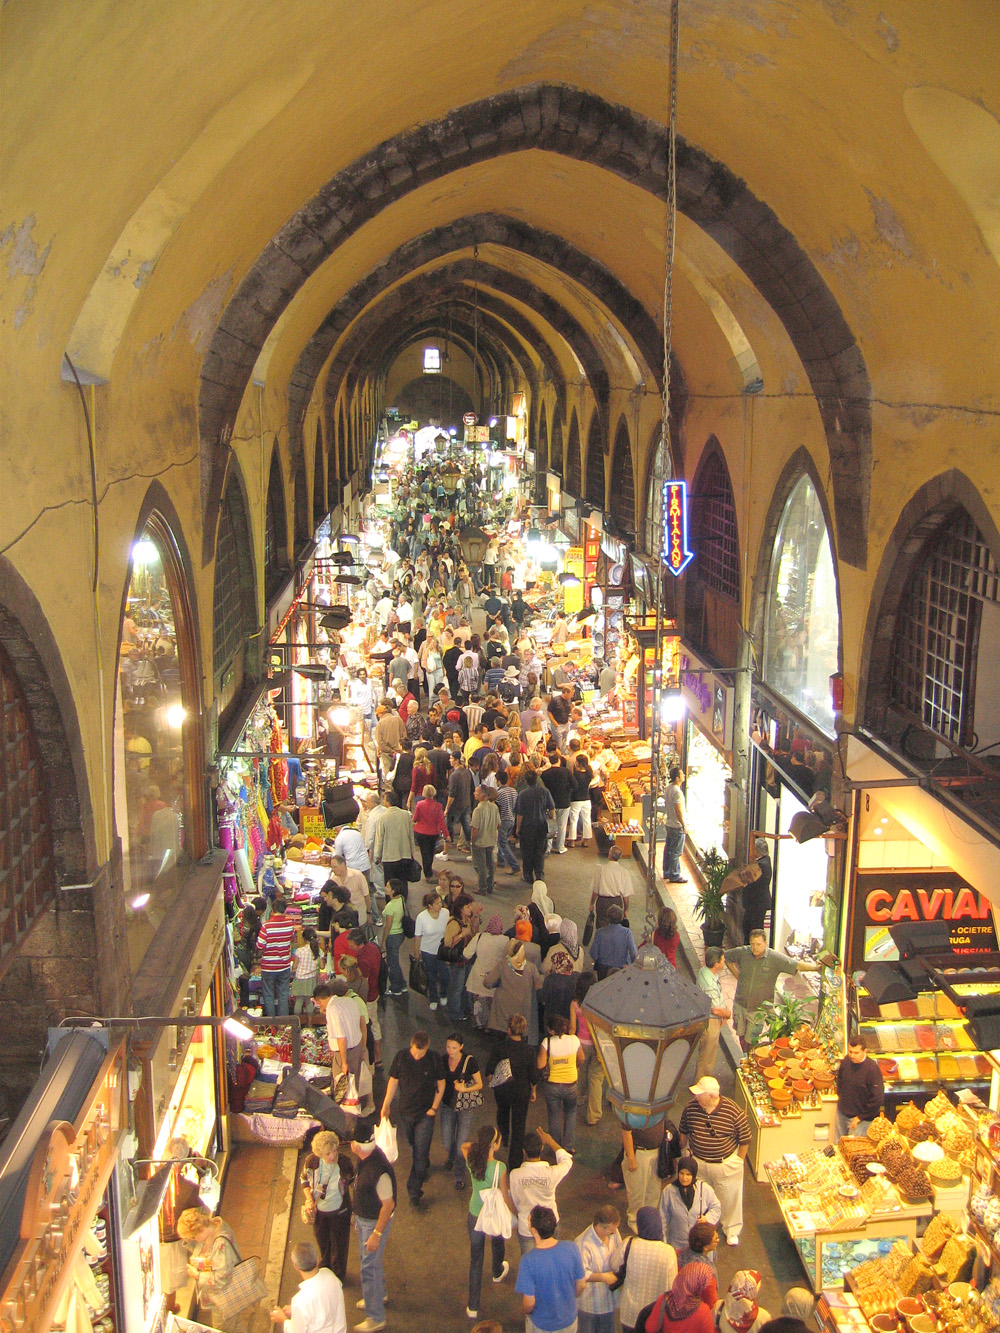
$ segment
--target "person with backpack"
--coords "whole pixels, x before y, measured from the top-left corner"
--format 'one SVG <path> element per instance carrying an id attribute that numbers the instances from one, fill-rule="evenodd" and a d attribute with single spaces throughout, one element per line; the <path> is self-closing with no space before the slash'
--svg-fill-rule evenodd
<path id="1" fill-rule="evenodd" d="M 399 879 L 392 879 L 386 882 L 386 902 L 383 912 L 383 930 L 382 943 L 388 969 L 388 983 L 387 996 L 397 998 L 406 994 L 408 989 L 399 962 L 400 951 L 405 939 L 413 936 L 414 924 L 407 910 L 407 883 Z M 406 930 L 407 921 L 410 928 L 408 937 Z"/>

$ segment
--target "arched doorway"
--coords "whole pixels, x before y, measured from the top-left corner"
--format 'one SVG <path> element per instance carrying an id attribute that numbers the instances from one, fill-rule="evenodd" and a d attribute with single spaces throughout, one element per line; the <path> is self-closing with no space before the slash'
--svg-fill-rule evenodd
<path id="1" fill-rule="evenodd" d="M 622 417 L 617 430 L 612 458 L 612 475 L 614 479 L 609 502 L 609 513 L 619 531 L 618 535 L 631 542 L 635 541 L 635 495 L 631 448 L 627 424 Z"/>
<path id="2" fill-rule="evenodd" d="M 130 967 L 134 976 L 161 925 L 167 918 L 191 864 L 205 854 L 207 840 L 200 676 L 190 593 L 179 548 L 166 518 L 154 509 L 133 545 L 120 644 L 114 732 L 114 787 L 116 827 L 122 843 L 123 873 Z"/>

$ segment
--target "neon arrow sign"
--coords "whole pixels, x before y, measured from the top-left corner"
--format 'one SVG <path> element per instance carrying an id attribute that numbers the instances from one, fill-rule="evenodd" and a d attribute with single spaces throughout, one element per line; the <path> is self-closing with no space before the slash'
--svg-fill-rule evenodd
<path id="1" fill-rule="evenodd" d="M 673 576 L 679 576 L 695 556 L 688 546 L 688 518 L 686 482 L 682 480 L 669 480 L 664 483 L 664 510 L 663 559 Z"/>

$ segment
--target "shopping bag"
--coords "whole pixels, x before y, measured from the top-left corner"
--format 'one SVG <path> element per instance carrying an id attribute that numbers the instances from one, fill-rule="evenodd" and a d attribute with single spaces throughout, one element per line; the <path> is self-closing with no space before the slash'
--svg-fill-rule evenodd
<path id="1" fill-rule="evenodd" d="M 212 1310 L 218 1314 L 217 1322 L 223 1326 L 249 1307 L 257 1304 L 268 1295 L 268 1290 L 260 1274 L 257 1258 L 249 1258 L 237 1264 L 233 1270 L 231 1279 L 224 1287 L 212 1289 L 210 1303 Z"/>
<path id="2" fill-rule="evenodd" d="M 595 932 L 596 916 L 595 912 L 592 908 L 586 919 L 581 942 L 583 947 L 588 947 L 592 940 Z"/>
<path id="3" fill-rule="evenodd" d="M 411 858 L 407 870 L 407 879 L 409 883 L 416 883 L 420 882 L 423 876 L 422 865 L 418 860 Z"/>
<path id="4" fill-rule="evenodd" d="M 503 1086 L 512 1080 L 513 1076 L 509 1058 L 504 1057 L 499 1060 L 489 1081 L 489 1086 L 494 1089 Z"/>
<path id="5" fill-rule="evenodd" d="M 409 966 L 409 978 L 408 982 L 410 990 L 422 995 L 427 996 L 428 986 L 426 968 L 419 955 L 411 955 Z"/>
<path id="6" fill-rule="evenodd" d="M 499 1187 L 494 1186 L 480 1191 L 481 1209 L 474 1228 L 485 1235 L 509 1238 L 512 1232 L 512 1220 L 510 1211 Z"/>
<path id="7" fill-rule="evenodd" d="M 340 1103 L 341 1108 L 345 1113 L 356 1115 L 360 1114 L 361 1101 L 353 1074 L 347 1073 L 347 1084 L 344 1095 Z"/>
<path id="8" fill-rule="evenodd" d="M 373 1136 L 375 1144 L 383 1153 L 390 1164 L 398 1159 L 398 1151 L 396 1129 L 388 1119 L 381 1119 L 375 1127 Z"/>

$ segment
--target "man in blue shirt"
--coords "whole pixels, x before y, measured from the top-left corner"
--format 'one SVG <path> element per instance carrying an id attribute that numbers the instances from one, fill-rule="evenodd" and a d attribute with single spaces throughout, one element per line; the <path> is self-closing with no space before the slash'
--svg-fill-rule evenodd
<path id="1" fill-rule="evenodd" d="M 598 979 L 602 980 L 612 972 L 621 968 L 634 961 L 637 955 L 636 944 L 630 928 L 622 924 L 623 914 L 621 907 L 615 906 L 609 909 L 607 916 L 607 924 L 595 932 L 590 948 L 590 955 L 597 971 Z"/>
<path id="2" fill-rule="evenodd" d="M 515 1290 L 521 1293 L 526 1333 L 577 1333 L 577 1299 L 587 1284 L 580 1252 L 576 1245 L 556 1240 L 557 1219 L 551 1208 L 536 1206 L 530 1212 L 530 1226 L 536 1247 L 521 1258 Z"/>

